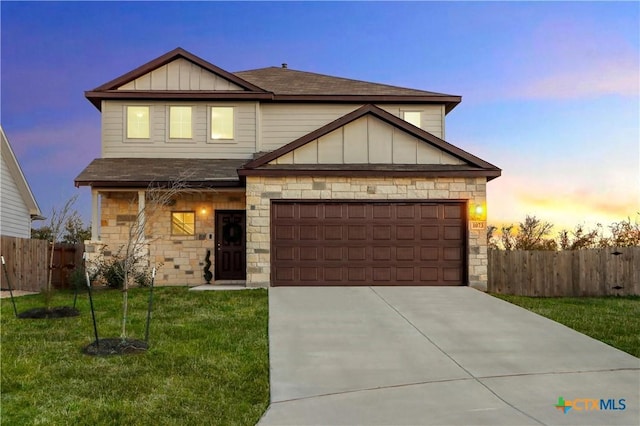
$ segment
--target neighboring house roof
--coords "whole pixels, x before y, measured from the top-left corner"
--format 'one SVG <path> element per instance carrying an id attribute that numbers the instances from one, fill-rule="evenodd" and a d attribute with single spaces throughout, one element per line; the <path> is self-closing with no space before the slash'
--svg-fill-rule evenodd
<path id="1" fill-rule="evenodd" d="M 41 215 L 41 211 L 27 181 L 9 142 L 1 126 L 0 127 L 1 151 L 2 158 L 5 163 L 25 205 L 28 210 L 32 220 L 41 220 L 45 218 Z"/>
<path id="2" fill-rule="evenodd" d="M 100 110 L 102 99 L 182 99 L 251 100 L 293 102 L 341 102 L 364 103 L 390 103 L 394 102 L 411 103 L 433 103 L 444 104 L 446 114 L 462 101 L 460 96 L 439 93 L 368 82 L 294 70 L 286 68 L 271 67 L 233 73 L 228 72 L 182 49 L 178 48 L 90 91 L 85 92 L 85 96 Z M 178 59 L 185 59 L 220 77 L 237 85 L 241 90 L 208 91 L 198 90 L 122 90 L 122 86 Z"/>
<path id="3" fill-rule="evenodd" d="M 110 187 L 119 187 L 136 188 L 148 186 L 152 184 L 167 185 L 182 179 L 190 187 L 229 187 L 240 186 L 240 180 L 236 171 L 248 160 L 228 159 L 186 159 L 164 158 L 102 158 L 93 160 L 75 179 L 75 186 Z"/>
<path id="4" fill-rule="evenodd" d="M 417 127 L 374 105 L 368 104 L 276 150 L 261 156 L 247 163 L 239 172 L 240 176 L 253 175 L 307 174 L 312 175 L 338 175 L 346 173 L 358 175 L 375 173 L 383 175 L 388 172 L 394 175 L 405 174 L 430 176 L 434 177 L 439 176 L 483 176 L 490 180 L 500 176 L 501 169 Z M 462 164 L 417 164 L 413 165 L 401 164 L 272 164 L 273 161 L 290 153 L 299 148 L 357 120 L 367 116 L 372 116 L 460 160 Z"/>

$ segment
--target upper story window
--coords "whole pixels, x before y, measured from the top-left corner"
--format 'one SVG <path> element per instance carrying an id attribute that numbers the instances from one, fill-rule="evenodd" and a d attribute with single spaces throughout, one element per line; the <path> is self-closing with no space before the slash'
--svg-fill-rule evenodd
<path id="1" fill-rule="evenodd" d="M 211 113 L 210 136 L 212 140 L 225 140 L 234 139 L 234 107 L 211 107 Z"/>
<path id="2" fill-rule="evenodd" d="M 421 112 L 419 111 L 404 111 L 402 112 L 403 116 L 403 119 L 409 123 L 419 128 L 421 128 Z"/>
<path id="3" fill-rule="evenodd" d="M 127 118 L 127 139 L 149 139 L 150 135 L 150 106 L 126 106 Z"/>
<path id="4" fill-rule="evenodd" d="M 169 139 L 192 139 L 192 106 L 169 106 Z"/>

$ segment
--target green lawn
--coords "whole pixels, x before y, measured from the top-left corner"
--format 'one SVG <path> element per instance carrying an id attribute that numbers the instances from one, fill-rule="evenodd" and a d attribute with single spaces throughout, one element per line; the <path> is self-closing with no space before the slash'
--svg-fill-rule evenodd
<path id="1" fill-rule="evenodd" d="M 149 342 L 150 348 L 146 353 L 126 356 L 94 357 L 83 354 L 81 349 L 94 340 L 90 309 L 86 292 L 78 298 L 79 317 L 59 319 L 15 319 L 9 298 L 1 301 L 1 421 L 3 425 L 33 425 L 110 424 L 125 425 L 214 425 L 255 425 L 269 404 L 268 328 L 268 306 L 266 290 L 190 292 L 185 288 L 155 288 L 153 317 Z M 122 293 L 114 289 L 93 292 L 100 338 L 120 337 Z M 129 338 L 144 340 L 148 289 L 132 289 L 130 294 Z M 18 312 L 44 305 L 43 296 L 36 295 L 17 298 Z M 73 305 L 73 296 L 68 293 L 55 293 L 53 306 Z"/>
<path id="2" fill-rule="evenodd" d="M 636 296 L 618 297 L 550 298 L 539 298 L 519 296 L 512 296 L 493 294 L 495 296 L 551 319 L 635 356 L 640 358 L 640 297 Z"/>

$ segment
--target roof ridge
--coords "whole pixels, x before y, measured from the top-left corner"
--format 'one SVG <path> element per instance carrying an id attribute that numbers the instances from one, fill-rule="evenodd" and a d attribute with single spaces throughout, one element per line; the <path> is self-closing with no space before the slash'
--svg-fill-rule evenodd
<path id="1" fill-rule="evenodd" d="M 429 95 L 450 96 L 458 96 L 448 94 L 409 87 L 369 81 L 366 80 L 337 76 L 315 72 L 299 70 L 286 67 L 269 66 L 269 67 L 258 68 L 249 70 L 231 72 L 235 75 L 242 78 L 239 74 L 248 73 L 266 70 L 280 70 L 280 72 L 288 72 L 297 73 L 328 78 L 340 80 L 348 82 L 352 82 L 391 88 L 398 89 L 417 91 L 431 94 Z"/>

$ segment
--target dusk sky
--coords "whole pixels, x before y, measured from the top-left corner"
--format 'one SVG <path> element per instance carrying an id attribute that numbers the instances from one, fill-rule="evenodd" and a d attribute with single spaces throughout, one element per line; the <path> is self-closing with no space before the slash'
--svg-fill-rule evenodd
<path id="1" fill-rule="evenodd" d="M 640 208 L 640 4 L 636 2 L 472 2 L 321 2 L 0 2 L 1 13 L 1 123 L 45 217 L 50 215 L 52 207 L 60 208 L 73 194 L 80 194 L 76 207 L 88 223 L 90 216 L 90 189 L 74 187 L 73 179 L 100 153 L 100 113 L 83 94 L 179 46 L 230 72 L 287 64 L 293 69 L 463 96 L 462 101 L 446 118 L 446 140 L 503 169 L 502 176 L 488 183 L 488 220 L 490 224 L 518 223 L 528 214 L 555 223 L 555 232 L 581 224 L 609 223 L 635 217 Z"/>

